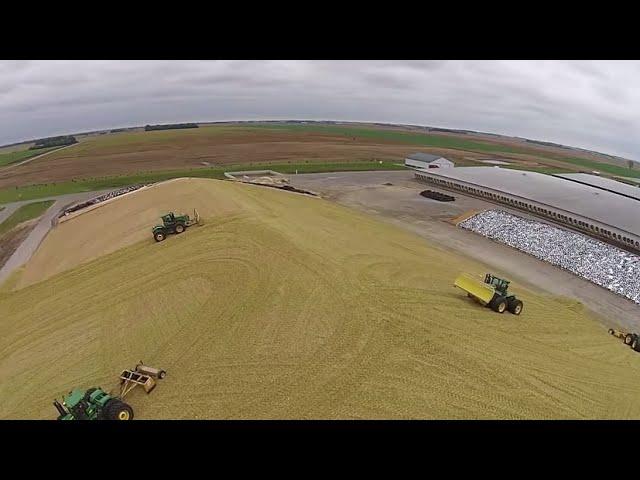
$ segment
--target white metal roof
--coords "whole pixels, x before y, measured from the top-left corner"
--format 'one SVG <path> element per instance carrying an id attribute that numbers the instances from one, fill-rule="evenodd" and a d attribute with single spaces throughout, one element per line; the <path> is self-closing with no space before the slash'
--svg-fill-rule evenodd
<path id="1" fill-rule="evenodd" d="M 598 188 L 634 198 L 640 201 L 640 187 L 631 185 L 604 177 L 582 173 L 575 173 L 573 174 L 557 174 L 555 176 L 592 186 Z"/>
<path id="2" fill-rule="evenodd" d="M 463 181 L 532 200 L 553 207 L 577 214 L 640 236 L 640 205 L 637 200 L 584 184 L 541 173 L 493 167 L 458 167 L 447 169 L 435 169 L 423 172 L 431 175 Z"/>

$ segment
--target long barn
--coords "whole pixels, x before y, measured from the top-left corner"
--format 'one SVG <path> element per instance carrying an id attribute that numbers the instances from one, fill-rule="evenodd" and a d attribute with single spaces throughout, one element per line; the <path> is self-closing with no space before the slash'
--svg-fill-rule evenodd
<path id="1" fill-rule="evenodd" d="M 627 248 L 640 250 L 640 200 L 563 178 L 527 171 L 514 170 L 495 167 L 459 167 L 456 168 L 415 172 L 415 178 L 419 181 L 482 198 L 543 217 Z"/>

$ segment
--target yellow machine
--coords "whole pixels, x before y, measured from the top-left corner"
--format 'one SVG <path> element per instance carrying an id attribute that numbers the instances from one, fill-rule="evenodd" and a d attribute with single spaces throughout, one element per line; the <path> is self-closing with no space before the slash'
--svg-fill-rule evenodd
<path id="1" fill-rule="evenodd" d="M 490 308 L 499 313 L 503 313 L 507 310 L 516 315 L 520 315 L 523 307 L 523 302 L 507 292 L 510 281 L 501 279 L 491 274 L 487 273 L 483 282 L 468 274 L 462 274 L 455 280 L 454 285 L 467 293 L 467 295 L 475 300 L 482 305 Z"/>

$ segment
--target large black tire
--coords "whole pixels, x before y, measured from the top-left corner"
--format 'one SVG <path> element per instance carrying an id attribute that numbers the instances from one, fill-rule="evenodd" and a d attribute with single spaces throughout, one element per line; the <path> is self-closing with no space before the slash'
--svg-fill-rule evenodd
<path id="1" fill-rule="evenodd" d="M 507 307 L 507 302 L 505 297 L 501 296 L 498 296 L 493 299 L 491 306 L 492 309 L 497 312 L 502 314 L 506 311 Z"/>
<path id="2" fill-rule="evenodd" d="M 103 418 L 106 420 L 132 420 L 134 416 L 132 408 L 126 403 L 121 400 L 117 399 L 111 399 L 106 405 L 104 411 Z"/>
<path id="3" fill-rule="evenodd" d="M 166 375 L 166 371 L 162 370 L 158 373 L 158 378 L 160 379 L 164 379 Z"/>
<path id="4" fill-rule="evenodd" d="M 184 232 L 185 228 L 185 226 L 184 225 L 179 223 L 175 227 L 175 232 L 176 234 L 180 234 L 180 233 Z"/>
<path id="5" fill-rule="evenodd" d="M 516 299 L 512 299 L 509 303 L 508 305 L 508 309 L 512 314 L 516 315 L 520 315 L 522 311 L 523 307 L 523 302 L 520 300 Z"/>
<path id="6" fill-rule="evenodd" d="M 625 345 L 631 345 L 634 339 L 634 335 L 629 333 L 625 336 L 624 341 Z"/>
<path id="7" fill-rule="evenodd" d="M 640 351 L 640 342 L 638 338 L 634 339 L 631 345 L 631 348 L 635 351 Z"/>
<path id="8" fill-rule="evenodd" d="M 154 238 L 156 242 L 160 242 L 164 240 L 166 237 L 166 235 L 162 232 L 157 232 L 154 234 Z"/>

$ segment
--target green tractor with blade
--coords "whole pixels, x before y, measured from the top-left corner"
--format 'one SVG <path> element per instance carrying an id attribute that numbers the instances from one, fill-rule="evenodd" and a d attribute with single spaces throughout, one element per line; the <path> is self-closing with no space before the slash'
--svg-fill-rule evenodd
<path id="1" fill-rule="evenodd" d="M 185 231 L 190 226 L 200 223 L 200 216 L 195 208 L 193 218 L 186 214 L 177 215 L 172 212 L 166 214 L 161 217 L 163 224 L 154 226 L 152 230 L 153 235 L 156 242 L 161 242 L 170 234 L 179 234 Z"/>
<path id="2" fill-rule="evenodd" d="M 520 315 L 523 308 L 523 302 L 508 291 L 510 281 L 499 278 L 489 273 L 487 273 L 482 281 L 467 274 L 462 274 L 455 280 L 454 285 L 467 293 L 468 297 L 473 299 L 482 305 L 490 308 L 499 313 L 503 313 L 507 310 L 515 315 Z"/>

